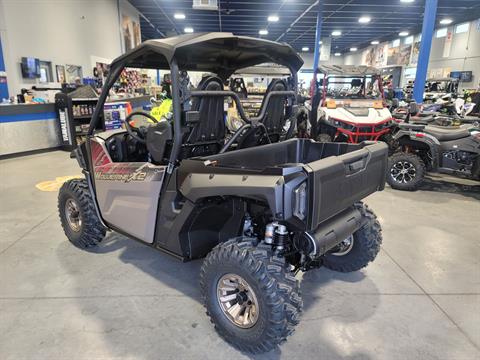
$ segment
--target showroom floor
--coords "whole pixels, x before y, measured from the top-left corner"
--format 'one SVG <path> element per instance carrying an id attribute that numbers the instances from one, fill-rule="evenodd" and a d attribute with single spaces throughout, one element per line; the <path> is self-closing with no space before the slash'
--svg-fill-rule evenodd
<path id="1" fill-rule="evenodd" d="M 411 193 L 388 190 L 369 197 L 366 201 L 378 214 L 384 230 L 384 244 L 376 262 L 361 272 L 344 275 L 321 269 L 305 274 L 302 286 L 305 308 L 301 323 L 289 341 L 277 350 L 262 356 L 248 356 L 235 350 L 218 337 L 199 303 L 198 276 L 200 261 L 183 264 L 167 255 L 112 233 L 99 248 L 90 253 L 76 249 L 68 243 L 60 227 L 56 207 L 56 192 L 43 192 L 34 187 L 37 183 L 81 172 L 65 151 L 44 154 L 0 161 L 1 188 L 0 217 L 0 356 L 2 360 L 39 359 L 280 359 L 476 359 L 480 359 L 480 187 L 464 186 L 429 181 L 422 191 Z"/>

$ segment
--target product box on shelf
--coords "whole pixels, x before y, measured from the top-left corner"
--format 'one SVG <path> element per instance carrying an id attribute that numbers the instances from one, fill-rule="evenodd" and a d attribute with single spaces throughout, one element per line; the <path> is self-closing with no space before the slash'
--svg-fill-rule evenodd
<path id="1" fill-rule="evenodd" d="M 132 111 L 131 104 L 128 102 L 116 102 L 114 103 L 105 103 L 104 108 L 105 130 L 112 130 L 121 128 L 123 122 L 126 118 Z"/>

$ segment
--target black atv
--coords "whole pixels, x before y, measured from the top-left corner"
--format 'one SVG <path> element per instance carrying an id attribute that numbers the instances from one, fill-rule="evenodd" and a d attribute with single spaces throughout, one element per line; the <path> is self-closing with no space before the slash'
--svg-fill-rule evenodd
<path id="1" fill-rule="evenodd" d="M 476 128 L 465 125 L 458 127 L 451 127 L 417 124 L 419 123 L 410 123 L 410 115 L 417 113 L 417 103 L 409 103 L 408 112 L 404 123 L 399 124 L 394 139 L 396 146 L 388 162 L 387 182 L 392 188 L 402 190 L 415 190 L 420 186 L 427 171 L 451 174 L 475 180 L 480 180 L 480 130 Z"/>
<path id="2" fill-rule="evenodd" d="M 382 239 L 380 225 L 372 211 L 359 200 L 384 188 L 388 149 L 385 144 L 364 143 L 358 144 L 318 143 L 304 139 L 293 139 L 241 149 L 233 146 L 241 130 L 225 141 L 225 123 L 223 117 L 223 99 L 228 96 L 234 100 L 245 123 L 255 129 L 268 129 L 271 125 L 262 123 L 266 117 L 271 123 L 281 120 L 268 117 L 266 110 L 274 97 L 295 97 L 295 91 L 272 91 L 267 94 L 257 117 L 247 118 L 236 93 L 223 90 L 222 84 L 236 69 L 268 62 L 287 66 L 292 72 L 292 82 L 296 88 L 296 74 L 303 61 L 289 45 L 224 33 L 208 33 L 147 41 L 114 61 L 94 113 L 86 142 L 73 151 L 86 178 L 66 182 L 59 191 L 58 205 L 61 222 L 68 239 L 79 248 L 94 247 L 100 243 L 108 230 L 113 230 L 185 261 L 206 257 L 199 275 L 202 295 L 207 312 L 220 335 L 241 350 L 255 353 L 268 351 L 284 341 L 298 323 L 303 306 L 295 273 L 323 266 L 341 272 L 358 271 L 376 258 Z M 109 90 L 125 66 L 171 70 L 174 119 L 158 121 L 144 113 L 131 113 L 125 122 L 125 130 L 94 135 Z M 190 70 L 214 73 L 197 91 L 184 88 L 182 78 Z M 133 127 L 129 120 L 141 114 L 155 123 L 145 128 Z"/>

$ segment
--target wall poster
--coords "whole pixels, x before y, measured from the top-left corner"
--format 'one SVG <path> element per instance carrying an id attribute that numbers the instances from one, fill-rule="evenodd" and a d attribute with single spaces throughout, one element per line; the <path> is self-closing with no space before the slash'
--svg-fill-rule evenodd
<path id="1" fill-rule="evenodd" d="M 141 43 L 141 37 L 140 24 L 132 19 L 129 15 L 122 15 L 122 30 L 124 45 L 124 51 L 128 51 L 132 49 Z"/>
<path id="2" fill-rule="evenodd" d="M 65 67 L 66 66 L 60 65 L 56 65 L 56 72 L 57 82 L 62 83 L 62 84 L 66 82 Z"/>
<path id="3" fill-rule="evenodd" d="M 387 65 L 406 65 L 410 62 L 410 58 L 412 47 L 409 43 L 408 45 L 405 44 L 397 47 L 392 47 L 388 49 L 388 52 Z"/>

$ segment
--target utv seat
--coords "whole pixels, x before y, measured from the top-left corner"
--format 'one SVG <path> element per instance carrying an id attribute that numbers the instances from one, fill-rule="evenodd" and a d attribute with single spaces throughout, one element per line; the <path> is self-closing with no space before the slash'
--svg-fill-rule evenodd
<path id="1" fill-rule="evenodd" d="M 265 118 L 262 121 L 272 142 L 278 142 L 284 131 L 285 121 L 285 102 L 288 98 L 284 96 L 272 97 L 267 106 Z M 262 101 L 261 107 L 263 107 L 269 92 L 276 91 L 287 91 L 287 85 L 285 81 L 281 79 L 273 79 L 268 86 L 264 97 Z"/>
<path id="2" fill-rule="evenodd" d="M 430 134 L 436 138 L 440 141 L 448 141 L 460 139 L 470 136 L 470 132 L 465 128 L 445 129 L 441 127 L 431 125 L 426 127 L 425 125 L 424 132 Z"/>
<path id="3" fill-rule="evenodd" d="M 271 143 L 274 143 L 280 141 L 284 132 L 284 127 L 286 119 L 285 106 L 286 96 L 278 96 L 270 99 L 266 109 L 264 118 L 261 121 L 265 128 L 252 128 L 246 131 L 247 132 L 238 139 L 238 148 L 245 148 L 268 143 L 265 138 L 265 130 Z M 268 86 L 261 105 L 260 109 L 264 108 L 267 95 L 272 91 L 287 91 L 287 85 L 285 81 L 281 79 L 273 79 Z"/>
<path id="4" fill-rule="evenodd" d="M 191 127 L 190 131 L 185 134 L 184 142 L 184 151 L 183 158 L 195 156 L 203 156 L 216 154 L 220 149 L 224 142 L 226 128 L 224 118 L 224 97 L 203 96 L 194 98 L 191 111 L 198 111 L 198 119 Z M 203 77 L 196 90 L 218 91 L 223 89 L 223 84 L 221 79 L 215 76 Z"/>
<path id="5" fill-rule="evenodd" d="M 230 90 L 234 91 L 239 97 L 241 99 L 247 99 L 248 97 L 248 93 L 246 88 L 245 83 L 243 78 L 234 78 L 230 80 Z"/>

